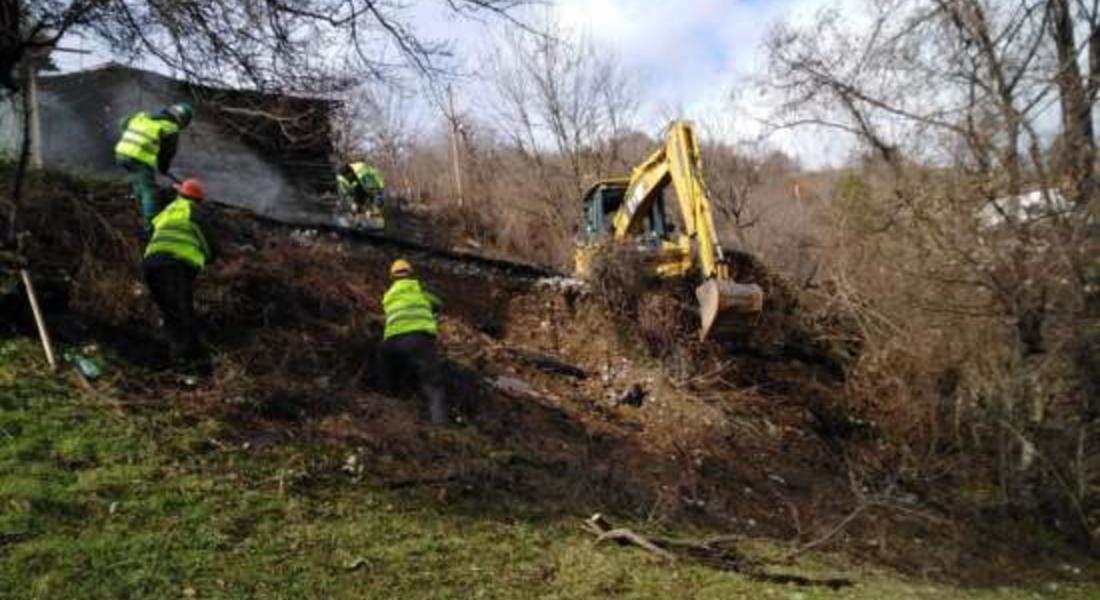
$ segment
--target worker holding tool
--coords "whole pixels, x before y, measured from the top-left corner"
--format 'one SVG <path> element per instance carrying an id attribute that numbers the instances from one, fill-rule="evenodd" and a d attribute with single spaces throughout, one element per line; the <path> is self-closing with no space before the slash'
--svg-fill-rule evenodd
<path id="1" fill-rule="evenodd" d="M 342 203 L 351 214 L 364 214 L 371 220 L 380 220 L 382 216 L 382 210 L 384 199 L 384 180 L 380 170 L 362 161 L 354 161 L 345 165 L 337 175 L 337 186 Z"/>
<path id="2" fill-rule="evenodd" d="M 438 331 L 437 314 L 442 306 L 442 300 L 435 294 L 428 290 L 414 277 L 410 263 L 402 258 L 392 262 L 390 270 L 392 284 L 383 297 L 383 305 L 385 316 L 384 338 L 380 348 L 380 378 L 383 388 L 392 393 L 401 391 L 411 381 L 417 382 L 420 391 L 427 401 L 430 421 L 433 425 L 445 425 L 448 419 L 448 409 L 442 382 L 442 365 L 436 350 L 436 338 Z"/>
<path id="3" fill-rule="evenodd" d="M 202 205 L 205 195 L 201 181 L 188 178 L 177 187 L 178 197 L 153 218 L 154 230 L 145 251 L 143 269 L 146 282 L 154 301 L 160 310 L 169 339 L 171 359 L 174 365 L 186 371 L 204 374 L 210 370 L 209 360 L 200 343 L 193 301 L 193 282 L 198 273 L 217 258 L 217 249 L 211 236 L 211 216 Z"/>
<path id="4" fill-rule="evenodd" d="M 179 132 L 188 126 L 193 116 L 193 108 L 190 102 L 184 101 L 153 112 L 138 112 L 123 119 L 120 123 L 121 137 L 115 147 L 116 163 L 126 170 L 133 194 L 139 199 L 143 223 L 147 235 L 152 229 L 152 221 L 159 209 L 157 200 L 156 173 L 161 173 L 179 182 L 168 172 L 178 148 Z"/>

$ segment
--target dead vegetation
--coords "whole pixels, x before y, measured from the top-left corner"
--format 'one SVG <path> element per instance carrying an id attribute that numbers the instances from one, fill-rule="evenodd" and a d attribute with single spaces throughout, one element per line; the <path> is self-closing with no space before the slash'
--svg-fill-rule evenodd
<path id="1" fill-rule="evenodd" d="M 1100 51 L 1098 6 L 1057 1 L 991 3 L 968 1 L 867 5 L 872 36 L 856 36 L 838 13 L 821 14 L 809 27 L 780 26 L 769 41 L 769 90 L 780 100 L 777 121 L 852 133 L 863 155 L 839 176 L 825 216 L 829 219 L 823 275 L 833 299 L 845 303 L 864 337 L 862 356 L 849 380 L 850 399 L 869 408 L 894 454 L 882 467 L 904 482 L 926 482 L 938 502 L 954 498 L 971 514 L 1035 520 L 1075 537 L 1082 547 L 1093 547 L 1100 529 L 1096 365 L 1079 357 L 1095 348 L 1098 333 L 1096 205 L 1097 146 L 1094 129 L 1100 66 L 1081 50 Z M 1044 123 L 1057 113 L 1054 135 Z"/>

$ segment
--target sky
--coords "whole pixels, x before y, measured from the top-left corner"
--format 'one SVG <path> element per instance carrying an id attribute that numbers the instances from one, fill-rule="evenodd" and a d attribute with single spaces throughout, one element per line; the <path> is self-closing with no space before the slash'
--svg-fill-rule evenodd
<path id="1" fill-rule="evenodd" d="M 661 130 L 670 117 L 709 121 L 734 141 L 758 140 L 766 129 L 761 123 L 768 113 L 770 100 L 753 92 L 752 82 L 766 65 L 762 45 L 769 30 L 779 21 L 808 22 L 823 8 L 851 9 L 858 0 L 558 0 L 528 16 L 537 20 L 541 11 L 569 31 L 578 33 L 617 57 L 627 72 L 639 82 L 642 129 L 654 134 Z M 842 163 L 849 156 L 850 141 L 823 136 L 806 136 L 784 131 L 770 133 L 763 142 L 798 157 L 808 167 L 823 167 Z M 461 48 L 484 48 L 501 23 L 456 22 L 439 16 L 438 12 L 424 14 L 417 22 L 422 31 L 432 36 L 449 37 Z"/>
<path id="2" fill-rule="evenodd" d="M 639 82 L 641 128 L 650 133 L 659 132 L 670 118 L 679 117 L 708 122 L 710 130 L 719 129 L 732 141 L 759 140 L 766 130 L 762 122 L 768 115 L 772 100 L 755 93 L 752 83 L 766 64 L 762 44 L 771 27 L 781 21 L 805 24 L 824 8 L 852 12 L 862 0 L 557 0 L 526 15 L 536 21 L 544 16 L 561 24 L 566 30 L 583 35 L 597 46 L 615 55 L 628 73 Z M 768 133 L 763 142 L 797 157 L 810 169 L 842 164 L 850 155 L 851 141 L 832 136 L 808 135 L 785 131 Z M 504 26 L 500 23 L 458 22 L 435 11 L 426 11 L 416 19 L 420 30 L 431 36 L 454 40 L 456 48 L 477 50 L 473 55 L 482 57 L 490 39 Z"/>
<path id="3" fill-rule="evenodd" d="M 756 139 L 763 130 L 759 120 L 768 112 L 768 100 L 751 91 L 752 78 L 763 66 L 762 42 L 770 28 L 780 20 L 809 21 L 821 8 L 850 5 L 859 0 L 551 0 L 518 16 L 523 20 L 547 18 L 585 36 L 599 48 L 614 54 L 639 85 L 640 123 L 643 130 L 656 133 L 671 116 L 722 122 L 723 135 L 739 139 Z M 476 73 L 492 43 L 508 25 L 500 19 L 463 20 L 444 8 L 444 1 L 408 2 L 409 18 L 420 35 L 451 43 L 456 55 L 471 57 L 462 68 Z M 847 157 L 849 144 L 832 136 L 810 136 L 781 132 L 770 135 L 765 142 L 800 158 L 807 167 L 821 167 L 840 163 Z M 103 56 L 60 56 L 65 70 L 84 67 L 103 61 Z M 66 45 L 88 47 L 87 43 L 71 39 Z M 479 96 L 477 89 L 466 85 L 466 95 Z M 458 102 L 463 104 L 463 87 L 459 85 Z"/>

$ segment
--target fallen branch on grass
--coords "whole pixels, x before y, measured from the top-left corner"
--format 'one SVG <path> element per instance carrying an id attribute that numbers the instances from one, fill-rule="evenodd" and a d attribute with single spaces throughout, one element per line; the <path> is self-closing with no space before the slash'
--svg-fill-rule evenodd
<path id="1" fill-rule="evenodd" d="M 596 544 L 609 540 L 621 543 L 629 543 L 640 547 L 670 562 L 674 562 L 676 557 L 643 537 L 628 529 L 622 528 L 607 531 L 599 535 L 596 541 Z"/>
<path id="2" fill-rule="evenodd" d="M 598 513 L 585 521 L 585 527 L 592 533 L 597 536 L 596 543 L 597 545 L 606 541 L 613 541 L 621 545 L 627 545 L 632 544 L 646 550 L 664 560 L 671 562 L 677 560 L 675 556 L 642 536 L 628 529 L 622 528 L 612 528 L 602 515 Z"/>
<path id="3" fill-rule="evenodd" d="M 682 559 L 697 562 L 713 567 L 740 573 L 753 580 L 777 584 L 791 584 L 803 586 L 820 586 L 836 589 L 851 586 L 853 581 L 845 578 L 834 578 L 816 579 L 798 575 L 770 573 L 764 570 L 762 566 L 751 561 L 727 545 L 737 540 L 736 536 L 721 536 L 701 541 L 681 540 L 643 536 L 629 529 L 613 527 L 603 515 L 597 513 L 584 521 L 583 529 L 596 536 L 596 545 L 606 541 L 613 541 L 620 545 L 633 545 L 643 549 L 669 563 Z"/>
<path id="4" fill-rule="evenodd" d="M 842 531 L 868 508 L 873 504 L 869 502 L 863 502 L 831 529 L 822 536 L 801 546 L 784 556 L 780 562 L 784 564 L 790 564 L 797 558 L 805 553 L 826 543 Z"/>
<path id="5" fill-rule="evenodd" d="M 415 478 L 401 479 L 384 482 L 383 485 L 386 489 L 394 490 L 417 487 L 451 484 L 463 480 L 459 475 L 448 475 L 439 477 Z"/>
<path id="6" fill-rule="evenodd" d="M 79 385 L 84 390 L 84 395 L 94 402 L 110 409 L 111 415 L 120 420 L 124 420 L 127 416 L 122 403 L 102 394 L 96 389 L 79 369 L 74 368 L 70 370 L 74 375 Z"/>

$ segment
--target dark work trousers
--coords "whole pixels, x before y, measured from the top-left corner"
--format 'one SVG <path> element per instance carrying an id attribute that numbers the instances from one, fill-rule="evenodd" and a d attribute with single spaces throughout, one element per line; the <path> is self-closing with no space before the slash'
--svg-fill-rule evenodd
<path id="1" fill-rule="evenodd" d="M 127 171 L 128 179 L 133 194 L 138 200 L 146 240 L 153 230 L 152 220 L 163 207 L 159 203 L 156 181 L 156 171 L 151 167 L 132 159 L 121 157 L 115 160 Z"/>
<path id="2" fill-rule="evenodd" d="M 205 360 L 205 354 L 199 341 L 198 326 L 193 303 L 193 282 L 199 270 L 187 263 L 169 256 L 157 254 L 146 258 L 143 263 L 144 276 L 153 299 L 160 310 L 169 339 L 171 360 L 178 365 L 195 365 Z"/>
<path id="3" fill-rule="evenodd" d="M 413 381 L 428 404 L 428 412 L 431 423 L 437 425 L 446 424 L 448 411 L 443 382 L 443 365 L 437 353 L 435 336 L 421 331 L 394 336 L 382 342 L 379 353 L 379 384 L 389 393 L 404 393 Z"/>

